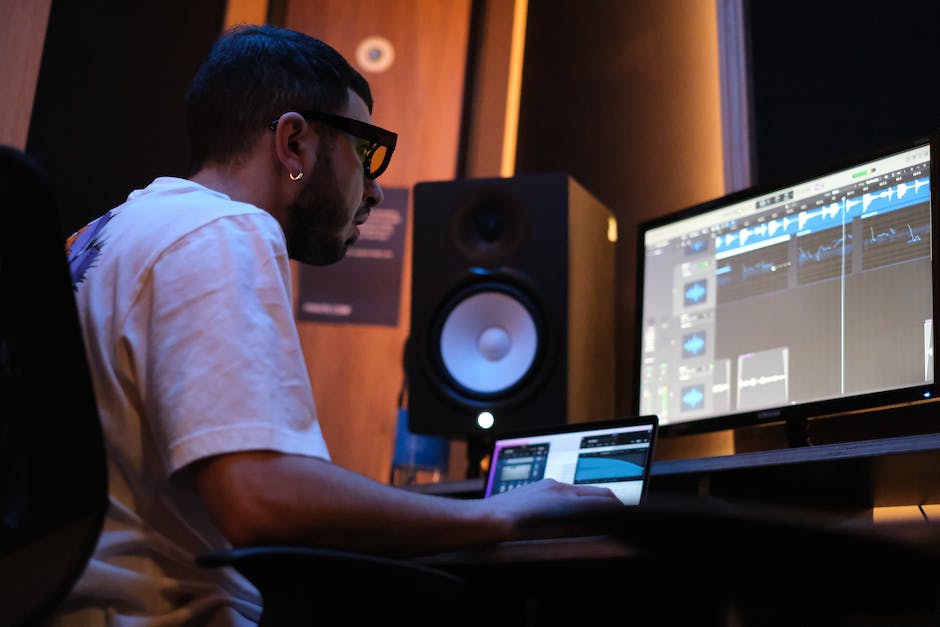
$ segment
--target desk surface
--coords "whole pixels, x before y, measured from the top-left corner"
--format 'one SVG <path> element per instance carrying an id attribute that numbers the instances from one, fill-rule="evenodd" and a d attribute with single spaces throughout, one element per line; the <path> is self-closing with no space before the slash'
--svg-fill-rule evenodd
<path id="1" fill-rule="evenodd" d="M 881 621 L 864 625 L 892 625 L 895 618 L 916 613 L 926 621 L 903 624 L 926 625 L 940 617 L 940 525 L 845 525 L 790 510 L 734 505 L 707 499 L 666 499 L 658 503 L 624 508 L 623 512 L 600 522 L 610 533 L 578 537 L 511 542 L 477 550 L 459 551 L 420 558 L 419 562 L 463 577 L 485 594 L 527 598 L 547 608 L 541 615 L 551 614 L 563 600 L 576 608 L 593 610 L 617 600 L 609 618 L 617 618 L 628 598 L 645 598 L 658 610 L 690 624 L 703 625 L 700 612 L 710 611 L 719 619 L 729 605 L 738 605 L 748 620 L 737 624 L 812 624 L 806 613 L 820 617 L 820 624 L 832 624 L 831 617 L 860 616 L 870 612 Z M 588 521 L 582 518 L 573 521 L 579 529 Z"/>
<path id="2" fill-rule="evenodd" d="M 696 493 L 752 501 L 771 502 L 814 509 L 833 510 L 869 509 L 873 507 L 940 503 L 940 433 L 791 448 L 696 459 L 660 461 L 653 464 L 650 490 L 662 493 Z"/>
<path id="3" fill-rule="evenodd" d="M 879 524 L 846 520 L 829 514 L 771 505 L 727 501 L 715 498 L 668 495 L 661 497 L 651 497 L 646 504 L 589 514 L 554 517 L 530 522 L 528 527 L 533 537 L 544 538 L 501 543 L 493 546 L 429 556 L 420 559 L 438 563 L 506 562 L 519 560 L 632 558 L 652 552 L 715 554 L 728 556 L 739 552 L 748 556 L 763 549 L 794 560 L 799 555 L 817 557 L 827 552 L 853 551 L 878 552 L 895 555 L 905 554 L 940 566 L 940 523 L 906 522 Z"/>

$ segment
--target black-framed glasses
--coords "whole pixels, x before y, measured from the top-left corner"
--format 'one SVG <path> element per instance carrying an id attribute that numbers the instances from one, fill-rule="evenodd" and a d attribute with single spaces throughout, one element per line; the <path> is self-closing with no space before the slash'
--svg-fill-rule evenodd
<path id="1" fill-rule="evenodd" d="M 297 112 L 306 119 L 317 120 L 371 143 L 367 148 L 359 151 L 363 162 L 364 176 L 372 181 L 384 172 L 389 163 L 397 141 L 397 134 L 373 125 L 354 119 L 342 116 L 312 111 Z M 275 120 L 270 125 L 271 130 L 275 130 L 279 120 Z"/>

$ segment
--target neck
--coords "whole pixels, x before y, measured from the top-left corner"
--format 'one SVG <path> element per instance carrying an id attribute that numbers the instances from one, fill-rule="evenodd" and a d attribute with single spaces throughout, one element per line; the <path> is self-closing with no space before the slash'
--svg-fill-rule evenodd
<path id="1" fill-rule="evenodd" d="M 226 166 L 225 167 L 213 164 L 205 166 L 192 176 L 191 180 L 212 190 L 220 192 L 237 201 L 249 203 L 265 209 L 266 200 L 265 195 L 259 185 L 252 185 L 248 177 L 239 169 Z"/>
<path id="2" fill-rule="evenodd" d="M 280 218 L 281 204 L 278 199 L 278 191 L 272 184 L 273 177 L 265 169 L 265 162 L 254 157 L 228 164 L 210 163 L 205 165 L 190 179 L 208 188 L 222 193 L 236 201 L 252 204 L 272 214 L 276 218 Z"/>

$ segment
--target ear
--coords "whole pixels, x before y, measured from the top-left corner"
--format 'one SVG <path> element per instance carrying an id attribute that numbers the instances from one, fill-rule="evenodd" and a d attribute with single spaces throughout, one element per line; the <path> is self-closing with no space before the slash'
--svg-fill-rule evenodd
<path id="1" fill-rule="evenodd" d="M 319 136 L 305 118 L 296 112 L 287 112 L 280 117 L 274 131 L 274 155 L 284 172 L 285 177 L 312 170 L 315 164 L 317 144 L 319 140 Z"/>

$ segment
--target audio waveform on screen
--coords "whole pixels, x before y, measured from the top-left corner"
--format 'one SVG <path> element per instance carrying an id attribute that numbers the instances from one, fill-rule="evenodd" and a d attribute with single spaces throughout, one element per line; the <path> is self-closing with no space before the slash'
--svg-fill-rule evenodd
<path id="1" fill-rule="evenodd" d="M 682 345 L 684 358 L 698 357 L 702 354 L 706 345 L 705 336 L 705 332 L 702 331 L 689 334 L 684 336 Z"/>
<path id="2" fill-rule="evenodd" d="M 853 234 L 853 225 L 838 225 L 829 229 L 808 234 L 798 239 L 797 261 L 798 283 L 804 285 L 830 279 L 835 279 L 852 273 L 855 253 L 855 238 Z"/>
<path id="3" fill-rule="evenodd" d="M 684 301 L 686 306 L 703 303 L 707 295 L 707 282 L 704 280 L 699 280 L 685 285 L 684 292 Z"/>
<path id="4" fill-rule="evenodd" d="M 798 262 L 800 266 L 813 262 L 819 263 L 835 257 L 840 259 L 844 256 L 850 256 L 853 249 L 851 233 L 843 237 L 839 237 L 831 240 L 827 243 L 818 245 L 814 250 L 807 250 L 800 246 L 799 253 Z"/>
<path id="5" fill-rule="evenodd" d="M 930 236 L 931 230 L 929 204 L 924 203 L 909 208 L 903 211 L 876 216 L 863 222 L 862 257 L 863 270 L 929 257 L 930 253 Z"/>
<path id="6" fill-rule="evenodd" d="M 909 184 L 903 182 L 894 187 L 887 188 L 878 192 L 872 193 L 865 193 L 862 198 L 862 212 L 865 213 L 869 211 L 872 204 L 879 203 L 890 203 L 896 199 L 901 201 L 911 189 L 913 195 L 918 196 L 921 189 L 929 190 L 929 179 L 916 180 Z"/>
<path id="7" fill-rule="evenodd" d="M 799 212 L 796 216 L 784 216 L 753 226 L 744 227 L 735 231 L 716 236 L 714 241 L 717 254 L 726 253 L 747 245 L 755 245 L 772 238 L 828 229 L 839 224 L 851 222 L 855 218 L 897 211 L 916 204 L 929 202 L 930 194 L 930 177 L 923 177 L 909 182 L 903 182 L 872 192 L 865 192 L 858 196 L 850 196 L 830 202 L 819 207 Z"/>
<path id="8" fill-rule="evenodd" d="M 746 378 L 739 381 L 739 387 L 743 389 L 764 386 L 776 383 L 787 381 L 787 374 L 777 374 L 775 375 Z"/>
<path id="9" fill-rule="evenodd" d="M 777 271 L 777 264 L 769 261 L 761 261 L 755 264 L 743 264 L 741 268 L 741 275 L 743 280 L 759 277 L 765 274 Z"/>
<path id="10" fill-rule="evenodd" d="M 700 409 L 704 407 L 705 396 L 703 383 L 696 385 L 683 387 L 681 397 L 681 411 L 688 411 Z"/>
<path id="11" fill-rule="evenodd" d="M 685 255 L 695 255 L 703 253 L 708 250 L 709 240 L 703 236 L 698 238 L 687 241 L 684 246 Z"/>
<path id="12" fill-rule="evenodd" d="M 741 409 L 773 406 L 787 401 L 789 397 L 789 348 L 782 347 L 738 355 L 737 406 Z"/>
<path id="13" fill-rule="evenodd" d="M 717 279 L 717 303 L 722 304 L 786 289 L 788 282 L 788 271 L 790 267 L 788 244 L 784 242 L 726 258 Z"/>
<path id="14" fill-rule="evenodd" d="M 900 239 L 905 243 L 910 244 L 915 244 L 922 241 L 921 233 L 926 235 L 929 234 L 929 226 L 918 226 L 918 232 L 909 224 L 907 224 L 899 230 L 894 227 L 889 227 L 887 231 L 880 232 L 876 234 L 874 228 L 869 228 L 870 236 L 866 242 L 870 245 L 877 245 L 883 243 L 893 243 Z"/>
<path id="15" fill-rule="evenodd" d="M 644 466 L 621 459 L 606 457 L 581 456 L 578 461 L 573 484 L 609 482 L 641 478 Z"/>

